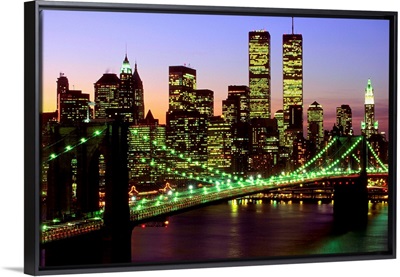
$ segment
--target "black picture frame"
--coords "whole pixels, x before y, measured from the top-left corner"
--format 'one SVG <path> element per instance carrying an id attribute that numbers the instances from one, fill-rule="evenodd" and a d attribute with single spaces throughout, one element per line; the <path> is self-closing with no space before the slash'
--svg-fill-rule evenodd
<path id="1" fill-rule="evenodd" d="M 102 265 L 94 267 L 80 266 L 41 269 L 39 265 L 40 255 L 40 222 L 39 218 L 40 210 L 40 140 L 41 74 L 41 58 L 42 54 L 41 39 L 41 29 L 40 10 L 98 11 L 160 13 L 230 15 L 284 16 L 307 17 L 349 18 L 360 19 L 387 19 L 390 25 L 389 54 L 390 58 L 389 65 L 389 128 L 390 132 L 389 151 L 389 167 L 396 169 L 397 148 L 396 144 L 397 138 L 397 33 L 398 20 L 397 12 L 370 11 L 329 10 L 258 8 L 176 5 L 125 4 L 109 3 L 31 1 L 25 3 L 25 55 L 24 134 L 24 173 L 25 177 L 24 194 L 24 273 L 31 275 L 42 275 L 84 273 L 116 272 L 131 271 L 200 268 L 283 264 L 300 263 L 389 259 L 396 259 L 396 208 L 397 204 L 396 195 L 396 185 L 397 178 L 395 170 L 389 171 L 389 217 L 388 240 L 389 251 L 381 253 L 348 255 L 324 256 L 314 255 L 305 257 L 265 259 L 215 262 L 183 263 L 133 266 L 128 264 Z"/>

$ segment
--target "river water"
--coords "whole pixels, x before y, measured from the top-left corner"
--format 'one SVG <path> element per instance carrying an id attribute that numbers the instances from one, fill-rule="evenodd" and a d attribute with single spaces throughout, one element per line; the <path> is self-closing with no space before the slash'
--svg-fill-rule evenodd
<path id="1" fill-rule="evenodd" d="M 364 228 L 339 233 L 335 231 L 333 217 L 333 204 L 311 203 L 298 203 L 270 201 L 256 201 L 234 200 L 225 203 L 206 207 L 177 215 L 168 218 L 168 227 L 158 227 L 134 228 L 131 241 L 132 259 L 133 264 L 141 264 L 173 262 L 220 261 L 232 259 L 255 259 L 273 257 L 286 257 L 302 255 L 358 253 L 365 253 L 387 251 L 388 243 L 387 239 L 388 227 L 388 205 L 384 203 L 369 204 L 368 225 Z"/>

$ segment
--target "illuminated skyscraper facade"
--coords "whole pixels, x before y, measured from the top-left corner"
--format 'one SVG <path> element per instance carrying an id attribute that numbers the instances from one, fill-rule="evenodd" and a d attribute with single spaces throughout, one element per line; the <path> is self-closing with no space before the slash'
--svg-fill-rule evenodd
<path id="1" fill-rule="evenodd" d="M 144 119 L 144 97 L 143 84 L 138 73 L 137 68 L 136 62 L 133 74 L 127 55 L 126 55 L 121 68 L 120 73 L 120 85 L 118 97 L 118 106 L 119 112 L 123 117 L 124 121 L 131 122 L 137 124 L 139 121 Z"/>
<path id="2" fill-rule="evenodd" d="M 260 174 L 264 177 L 268 177 L 272 172 L 273 167 L 277 164 L 278 160 L 279 142 L 279 137 L 276 119 L 256 118 L 250 120 L 250 141 L 249 170 L 253 173 Z"/>
<path id="3" fill-rule="evenodd" d="M 235 86 L 231 85 L 233 86 L 228 86 L 228 95 L 227 99 L 222 101 L 222 113 L 225 121 L 231 124 L 239 123 L 240 122 L 244 123 L 249 121 L 250 96 L 250 92 L 249 87 L 245 86 Z"/>
<path id="4" fill-rule="evenodd" d="M 352 111 L 349 105 L 344 104 L 339 107 L 336 108 L 336 125 L 339 130 L 339 134 L 342 135 L 346 136 L 353 135 L 352 120 Z"/>
<path id="5" fill-rule="evenodd" d="M 250 99 L 250 119 L 255 118 L 270 118 L 271 114 L 271 82 L 270 41 L 270 33 L 264 30 L 255 31 L 249 32 L 249 77 Z"/>
<path id="6" fill-rule="evenodd" d="M 185 66 L 169 66 L 169 109 L 166 116 L 167 128 L 167 137 L 166 142 L 168 147 L 178 154 L 169 153 L 168 160 L 172 168 L 181 169 L 198 168 L 194 171 L 200 169 L 199 165 L 203 165 L 207 163 L 207 125 L 208 119 L 213 113 L 213 91 L 204 89 L 197 91 L 196 78 L 196 70 Z M 168 181 L 184 182 L 187 177 L 176 175 L 168 175 Z M 177 156 L 179 154 L 187 158 L 184 160 Z"/>
<path id="7" fill-rule="evenodd" d="M 292 34 L 284 34 L 283 37 L 283 101 L 284 123 L 285 129 L 296 127 L 298 133 L 303 131 L 303 46 L 303 39 L 301 34 L 294 34 L 292 31 Z M 292 138 L 286 138 L 287 144 L 292 144 L 293 140 L 293 136 L 289 136 Z M 293 130 L 286 133 L 290 134 L 294 134 L 297 132 Z M 298 122 L 297 126 L 293 126 L 293 122 Z M 293 112 L 295 108 L 296 112 Z"/>
<path id="8" fill-rule="evenodd" d="M 58 122 L 65 123 L 82 122 L 89 117 L 90 120 L 91 114 L 88 109 L 89 109 L 88 102 L 89 104 L 89 94 L 82 93 L 82 91 L 78 90 L 68 90 L 58 95 L 59 108 L 58 109 Z"/>
<path id="9" fill-rule="evenodd" d="M 374 94 L 374 90 L 372 86 L 371 81 L 369 78 L 365 90 L 365 94 L 364 115 L 364 121 L 361 122 L 361 129 L 362 135 L 366 136 L 366 138 L 368 138 L 372 135 L 374 134 L 378 134 L 378 121 L 375 121 L 375 113 Z"/>
<path id="10" fill-rule="evenodd" d="M 120 80 L 116 74 L 112 73 L 106 73 L 94 84 L 95 92 L 95 119 L 107 119 L 113 110 L 117 111 L 119 107 L 119 98 Z"/>
<path id="11" fill-rule="evenodd" d="M 279 110 L 275 112 L 274 117 L 277 121 L 277 126 L 279 134 L 279 146 L 284 146 L 284 115 L 283 110 Z"/>
<path id="12" fill-rule="evenodd" d="M 199 114 L 206 115 L 207 117 L 211 117 L 214 116 L 214 93 L 212 90 L 206 89 L 198 89 L 194 91 L 195 100 L 194 98 L 195 104 L 195 109 L 201 113 Z"/>
<path id="13" fill-rule="evenodd" d="M 323 109 L 321 105 L 315 101 L 311 104 L 310 104 L 308 109 L 307 112 L 307 139 L 310 141 L 315 145 L 316 149 L 320 149 L 323 144 L 324 136 L 323 113 Z"/>
<path id="14" fill-rule="evenodd" d="M 65 93 L 69 90 L 69 83 L 68 78 L 63 74 L 65 73 L 60 73 L 59 77 L 57 80 L 57 109 L 59 109 L 59 95 Z"/>
<path id="15" fill-rule="evenodd" d="M 145 119 L 140 121 L 138 124 L 130 126 L 128 136 L 128 160 L 129 176 L 130 182 L 136 185 L 147 185 L 163 181 L 166 166 L 165 161 L 165 151 L 160 150 L 160 146 L 165 145 L 166 133 L 166 127 L 163 125 L 159 125 L 159 120 L 154 118 L 150 110 L 147 114 Z"/>
<path id="16" fill-rule="evenodd" d="M 196 70 L 185 66 L 169 66 L 169 112 L 177 110 L 183 110 L 188 111 L 195 110 L 195 100 L 196 78 Z"/>
<path id="17" fill-rule="evenodd" d="M 133 74 L 132 78 L 133 98 L 133 104 L 134 114 L 133 119 L 134 117 L 134 122 L 138 122 L 144 119 L 145 114 L 144 113 L 144 92 L 143 83 L 139 75 L 137 67 L 137 63 L 135 61 L 135 65 Z"/>
<path id="18" fill-rule="evenodd" d="M 167 145 L 169 149 L 173 149 L 177 153 L 170 156 L 171 166 L 180 169 L 187 169 L 191 166 L 195 166 L 196 162 L 201 165 L 207 163 L 207 117 L 201 114 L 197 111 L 191 111 L 177 110 L 167 114 Z M 183 159 L 179 158 L 178 154 L 182 154 L 186 159 Z M 186 160 L 190 157 L 190 161 Z"/>
<path id="19" fill-rule="evenodd" d="M 129 61 L 126 55 L 121 68 L 120 73 L 120 79 L 119 102 L 119 108 L 128 109 L 132 109 L 131 113 L 133 114 L 133 100 L 132 73 L 132 69 L 130 65 Z M 129 121 L 133 120 L 131 118 Z"/>
<path id="20" fill-rule="evenodd" d="M 207 165 L 213 168 L 217 168 L 224 172 L 230 172 L 231 168 L 232 158 L 231 152 L 232 144 L 232 134 L 231 125 L 227 122 L 220 116 L 217 116 L 209 118 L 207 130 Z"/>

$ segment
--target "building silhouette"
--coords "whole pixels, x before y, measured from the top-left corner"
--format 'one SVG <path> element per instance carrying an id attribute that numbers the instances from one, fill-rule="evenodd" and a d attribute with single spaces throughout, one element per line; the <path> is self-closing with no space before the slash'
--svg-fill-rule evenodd
<path id="1" fill-rule="evenodd" d="M 134 109 L 133 105 L 134 101 L 133 84 L 133 80 L 132 69 L 126 54 L 125 58 L 122 64 L 120 72 L 120 84 L 118 96 L 118 109 L 122 109 L 126 111 L 124 116 L 124 120 L 130 122 L 134 122 Z"/>
<path id="2" fill-rule="evenodd" d="M 250 145 L 249 158 L 249 171 L 255 174 L 259 174 L 264 177 L 268 177 L 272 174 L 272 170 L 278 162 L 279 152 L 279 137 L 277 121 L 276 119 L 259 118 L 255 118 L 250 120 L 250 140 L 249 147 Z"/>
<path id="3" fill-rule="evenodd" d="M 222 101 L 222 111 L 223 117 L 228 123 L 233 124 L 240 122 L 248 122 L 250 113 L 250 92 L 249 87 L 243 85 L 237 86 L 232 85 L 228 87 L 228 95 L 227 99 Z"/>
<path id="4" fill-rule="evenodd" d="M 83 93 L 79 90 L 67 90 L 66 92 L 59 94 L 58 122 L 63 123 L 67 123 L 82 122 L 87 119 L 91 118 L 90 108 L 87 104 L 90 102 L 89 98 L 89 94 Z"/>
<path id="5" fill-rule="evenodd" d="M 336 108 L 336 126 L 339 130 L 339 134 L 342 135 L 346 136 L 353 135 L 352 120 L 352 111 L 350 106 L 346 104 L 344 104 L 339 107 Z"/>
<path id="6" fill-rule="evenodd" d="M 199 114 L 206 115 L 207 117 L 211 117 L 214 116 L 214 93 L 212 90 L 206 89 L 198 89 L 194 91 L 195 100 L 194 98 L 195 105 L 195 109 L 201 113 Z"/>
<path id="7" fill-rule="evenodd" d="M 209 118 L 207 129 L 207 165 L 210 167 L 219 169 L 224 172 L 230 172 L 232 163 L 232 156 L 231 152 L 233 139 L 232 136 L 232 131 L 231 124 L 224 120 L 224 118 L 220 116 L 216 116 Z"/>
<path id="8" fill-rule="evenodd" d="M 65 73 L 60 73 L 59 77 L 57 80 L 57 111 L 59 108 L 59 98 L 61 94 L 66 93 L 69 89 L 69 83 L 68 78 L 63 74 Z"/>
<path id="9" fill-rule="evenodd" d="M 286 111 L 284 111 L 284 146 L 288 148 L 291 152 L 293 146 L 293 142 L 299 135 L 303 136 L 303 110 L 302 106 L 296 105 L 292 105 L 288 106 Z"/>
<path id="10" fill-rule="evenodd" d="M 118 114 L 119 102 L 119 91 L 121 82 L 117 75 L 113 73 L 106 73 L 94 84 L 95 94 L 95 119 L 106 119 L 110 117 L 112 118 Z"/>
<path id="11" fill-rule="evenodd" d="M 163 151 L 161 147 L 166 144 L 166 125 L 159 125 L 159 120 L 154 118 L 151 111 L 149 110 L 145 118 L 136 124 L 129 127 L 128 140 L 128 159 L 129 177 L 130 183 L 135 185 L 138 188 L 147 186 L 151 186 L 156 183 L 163 181 L 166 166 L 165 157 L 165 151 Z"/>
<path id="12" fill-rule="evenodd" d="M 173 149 L 174 153 L 170 152 L 167 157 L 168 162 L 171 167 L 181 172 L 182 171 L 194 170 L 195 175 L 200 171 L 199 165 L 207 164 L 207 125 L 209 116 L 213 114 L 213 92 L 210 90 L 197 90 L 196 79 L 196 70 L 185 66 L 169 66 L 169 109 L 166 115 L 166 143 L 169 149 Z M 166 178 L 170 181 L 184 182 L 187 178 L 183 176 L 175 174 L 167 174 Z M 178 153 L 186 158 L 178 157 L 175 153 Z"/>
<path id="13" fill-rule="evenodd" d="M 307 119 L 308 123 L 307 128 L 307 139 L 310 141 L 315 145 L 316 149 L 321 149 L 323 145 L 324 135 L 323 113 L 323 109 L 322 107 L 318 102 L 314 101 L 313 103 L 309 105 L 309 107 L 307 111 Z"/>
<path id="14" fill-rule="evenodd" d="M 279 146 L 283 146 L 285 145 L 284 134 L 285 129 L 284 128 L 284 115 L 283 110 L 279 110 L 275 112 L 274 117 L 277 121 L 277 125 L 279 134 Z"/>
<path id="15" fill-rule="evenodd" d="M 95 84 L 95 119 L 107 119 L 105 118 L 117 119 L 135 124 L 144 119 L 144 91 L 142 82 L 137 69 L 137 63 L 135 63 L 134 71 L 132 71 L 127 55 L 125 55 L 120 71 L 119 77 L 113 73 L 105 73 Z"/>
<path id="16" fill-rule="evenodd" d="M 137 67 L 137 63 L 135 62 L 134 70 L 132 78 L 133 100 L 133 111 L 134 109 L 133 118 L 133 122 L 135 123 L 140 121 L 144 119 L 145 114 L 144 113 L 144 92 L 143 83 L 139 75 Z"/>
<path id="17" fill-rule="evenodd" d="M 199 169 L 199 165 L 207 164 L 207 122 L 208 120 L 206 116 L 197 111 L 176 110 L 172 112 L 168 112 L 166 118 L 167 120 L 166 141 L 168 148 L 173 150 L 175 153 L 170 153 L 168 161 L 172 168 L 176 169 L 180 172 L 191 170 L 194 168 Z M 185 180 L 186 178 L 176 174 L 174 175 L 169 175 L 170 181 L 177 180 Z M 185 158 L 186 159 L 181 158 L 178 154 Z"/>
<path id="18" fill-rule="evenodd" d="M 63 74 L 65 73 L 61 73 L 57 81 L 57 105 L 56 116 L 57 122 L 64 124 L 71 124 L 77 122 L 81 122 L 92 117 L 89 106 L 88 105 L 90 101 L 89 98 L 89 94 L 83 93 L 79 90 L 69 90 L 69 82 L 68 78 Z M 47 123 L 49 119 L 45 119 L 45 123 Z"/>
<path id="19" fill-rule="evenodd" d="M 250 99 L 250 118 L 270 118 L 271 114 L 271 69 L 270 52 L 271 48 L 270 41 L 270 33 L 264 30 L 258 30 L 249 32 L 249 77 Z"/>
<path id="20" fill-rule="evenodd" d="M 369 78 L 365 90 L 365 94 L 364 115 L 364 121 L 361 122 L 361 133 L 368 138 L 372 135 L 374 134 L 378 134 L 378 121 L 375 120 L 375 113 L 374 94 L 374 90 L 372 86 L 371 81 Z"/>
<path id="21" fill-rule="evenodd" d="M 188 111 L 195 110 L 195 104 L 194 97 L 195 91 L 197 87 L 196 82 L 196 70 L 185 66 L 169 66 L 169 112 L 172 112 L 176 110 L 183 110 Z"/>

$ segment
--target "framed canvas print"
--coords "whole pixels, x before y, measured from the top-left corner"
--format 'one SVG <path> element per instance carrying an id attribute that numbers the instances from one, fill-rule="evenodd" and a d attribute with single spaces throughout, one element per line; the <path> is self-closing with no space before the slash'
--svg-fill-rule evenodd
<path id="1" fill-rule="evenodd" d="M 392 259 L 396 257 L 396 184 L 397 12 L 337 10 L 314 10 L 229 7 L 32 1 L 25 3 L 25 273 L 33 275 L 278 264 L 286 263 Z"/>

